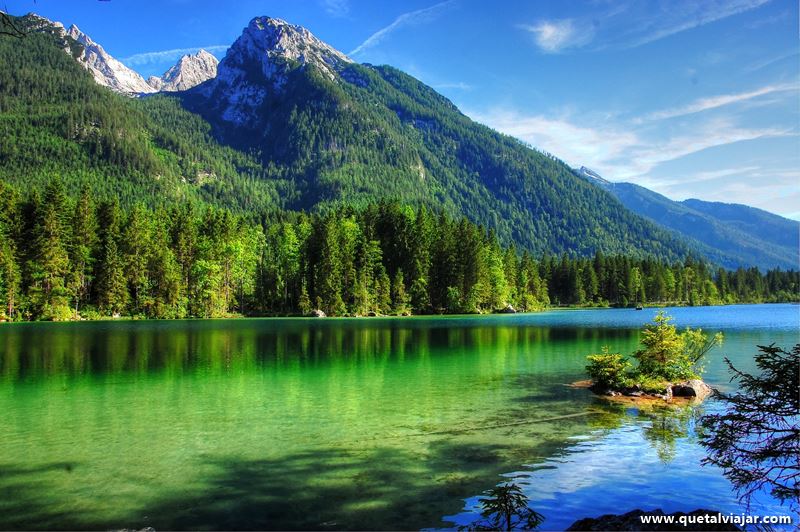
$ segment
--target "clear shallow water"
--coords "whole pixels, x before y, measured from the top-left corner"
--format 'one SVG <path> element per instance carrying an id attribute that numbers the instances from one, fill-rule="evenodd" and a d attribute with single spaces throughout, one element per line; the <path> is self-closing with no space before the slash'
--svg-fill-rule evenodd
<path id="1" fill-rule="evenodd" d="M 346 320 L 293 319 L 55 324 L 17 324 L 0 327 L 0 529 L 155 527 L 159 529 L 314 528 L 438 528 L 471 521 L 477 495 L 506 477 L 517 477 L 531 497 L 532 505 L 547 517 L 545 529 L 563 528 L 580 517 L 656 507 L 669 511 L 706 507 L 739 513 L 740 509 L 720 471 L 698 466 L 703 454 L 693 435 L 693 420 L 699 411 L 657 416 L 605 405 L 585 391 L 564 386 L 583 377 L 584 356 L 606 344 L 625 353 L 636 349 L 639 327 L 656 312 L 650 309 L 569 311 L 510 316 Z M 723 354 L 743 369 L 751 369 L 756 344 L 794 345 L 800 333 L 798 305 L 765 305 L 670 309 L 679 325 L 725 332 L 725 346 L 712 354 L 706 378 L 714 386 L 729 387 Z M 767 498 L 757 511 L 783 513 Z"/>

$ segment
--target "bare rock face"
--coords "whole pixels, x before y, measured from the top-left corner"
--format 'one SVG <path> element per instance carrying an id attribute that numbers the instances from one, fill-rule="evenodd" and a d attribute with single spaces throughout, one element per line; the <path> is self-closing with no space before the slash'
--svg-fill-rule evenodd
<path id="1" fill-rule="evenodd" d="M 503 314 L 513 314 L 517 313 L 516 309 L 510 304 L 507 304 L 506 306 L 498 310 L 497 312 Z"/>
<path id="2" fill-rule="evenodd" d="M 241 35 L 228 50 L 225 56 L 218 66 L 216 78 L 198 89 L 217 104 L 222 120 L 240 126 L 258 126 L 253 122 L 261 105 L 269 95 L 283 92 L 290 72 L 296 69 L 303 69 L 312 65 L 325 76 L 333 80 L 341 70 L 352 62 L 347 56 L 320 40 L 304 27 L 290 24 L 282 20 L 268 17 L 257 17 L 252 19 Z"/>
<path id="3" fill-rule="evenodd" d="M 163 81 L 161 77 L 154 76 L 150 76 L 147 80 L 147 84 L 154 88 L 157 91 L 161 91 L 163 85 Z"/>
<path id="4" fill-rule="evenodd" d="M 313 317 L 320 318 L 325 318 L 326 316 L 325 312 L 319 309 L 316 309 L 311 312 L 311 316 Z"/>
<path id="5" fill-rule="evenodd" d="M 152 76 L 146 81 L 154 90 L 170 92 L 187 90 L 215 77 L 217 73 L 217 67 L 219 62 L 216 57 L 202 49 L 195 54 L 185 55 L 160 78 Z"/>
<path id="6" fill-rule="evenodd" d="M 101 45 L 96 43 L 73 24 L 65 33 L 83 46 L 83 52 L 76 60 L 91 73 L 97 83 L 118 92 L 130 95 L 152 93 L 157 91 L 147 83 L 141 75 L 126 66 L 106 52 Z"/>

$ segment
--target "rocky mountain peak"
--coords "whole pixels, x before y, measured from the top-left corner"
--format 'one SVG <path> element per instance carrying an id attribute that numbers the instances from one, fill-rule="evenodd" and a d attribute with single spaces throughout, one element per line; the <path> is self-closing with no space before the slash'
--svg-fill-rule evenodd
<path id="1" fill-rule="evenodd" d="M 242 126 L 256 126 L 257 110 L 270 94 L 281 94 L 291 72 L 312 65 L 322 74 L 333 80 L 343 68 L 352 62 L 347 56 L 317 38 L 308 30 L 300 26 L 290 24 L 280 19 L 263 16 L 252 19 L 218 65 L 217 74 L 213 81 L 202 86 L 201 93 L 212 101 L 223 121 Z"/>
<path id="2" fill-rule="evenodd" d="M 601 186 L 605 186 L 611 183 L 596 172 L 585 166 L 581 166 L 580 168 L 574 171 L 580 176 L 592 182 Z"/>
<path id="3" fill-rule="evenodd" d="M 195 54 L 188 54 L 181 57 L 178 62 L 160 77 L 151 76 L 146 82 L 156 91 L 181 91 L 186 90 L 215 77 L 217 73 L 217 67 L 219 62 L 216 57 L 202 49 Z"/>
<path id="4" fill-rule="evenodd" d="M 50 30 L 55 29 L 65 31 L 62 23 L 56 22 L 50 20 L 35 13 L 31 12 L 20 18 L 28 31 L 38 31 L 50 29 Z"/>
<path id="5" fill-rule="evenodd" d="M 272 79 L 283 71 L 287 61 L 296 62 L 302 65 L 313 64 L 332 79 L 337 71 L 351 61 L 347 56 L 320 40 L 304 27 L 293 25 L 279 19 L 263 16 L 252 19 L 247 27 L 231 48 L 220 66 L 221 70 L 227 67 L 237 68 L 254 60 L 261 64 L 262 71 L 267 79 Z"/>
<path id="6" fill-rule="evenodd" d="M 91 73 L 97 83 L 110 88 L 118 92 L 131 95 L 156 92 L 140 75 L 117 60 L 109 54 L 98 44 L 73 24 L 66 31 L 66 35 L 82 45 L 84 50 L 76 60 Z"/>

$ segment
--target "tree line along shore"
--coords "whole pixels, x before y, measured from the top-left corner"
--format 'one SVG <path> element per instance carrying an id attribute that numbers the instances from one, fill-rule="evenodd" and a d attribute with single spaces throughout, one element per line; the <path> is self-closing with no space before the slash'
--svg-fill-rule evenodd
<path id="1" fill-rule="evenodd" d="M 655 258 L 595 253 L 593 257 L 547 256 L 537 257 L 502 244 L 494 233 L 463 219 L 456 219 L 423 207 L 414 208 L 387 201 L 360 206 L 342 206 L 311 214 L 279 211 L 259 216 L 240 216 L 223 209 L 187 204 L 163 209 L 138 205 L 123 210 L 116 201 L 94 202 L 87 187 L 72 200 L 59 179 L 52 179 L 42 192 L 35 190 L 24 196 L 12 187 L 0 184 L 0 320 L 65 320 L 128 316 L 146 318 L 306 315 L 317 309 L 330 316 L 350 316 L 531 311 L 552 306 L 624 306 L 653 304 L 702 305 L 795 301 L 800 300 L 800 272 L 751 268 L 729 271 L 690 257 L 672 262 Z"/>

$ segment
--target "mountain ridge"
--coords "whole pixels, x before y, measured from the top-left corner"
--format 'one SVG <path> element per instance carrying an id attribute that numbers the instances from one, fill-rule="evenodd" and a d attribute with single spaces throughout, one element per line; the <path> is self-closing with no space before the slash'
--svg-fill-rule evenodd
<path id="1" fill-rule="evenodd" d="M 760 209 L 740 204 L 704 201 L 696 199 L 676 201 L 636 184 L 609 181 L 586 167 L 575 169 L 576 174 L 608 190 L 629 209 L 665 227 L 699 243 L 697 247 L 708 256 L 717 256 L 716 260 L 729 268 L 756 265 L 762 268 L 797 268 L 800 251 L 798 240 L 800 233 L 800 223 Z"/>

